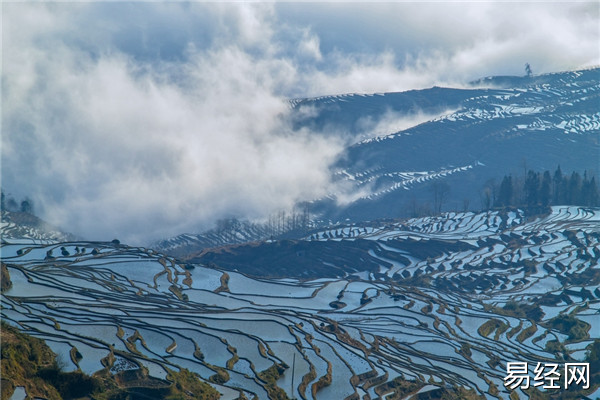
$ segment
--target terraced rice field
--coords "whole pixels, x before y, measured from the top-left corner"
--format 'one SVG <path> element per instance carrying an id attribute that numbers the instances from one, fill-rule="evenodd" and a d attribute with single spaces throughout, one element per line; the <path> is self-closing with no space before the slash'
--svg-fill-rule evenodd
<path id="1" fill-rule="evenodd" d="M 600 210 L 556 206 L 550 215 L 528 221 L 523 212 L 451 213 L 438 217 L 414 219 L 384 226 L 346 226 L 314 233 L 305 241 L 370 241 L 369 255 L 380 262 L 378 273 L 349 273 L 342 277 L 310 280 L 258 278 L 197 264 L 192 266 L 150 249 L 96 242 L 11 241 L 9 227 L 3 227 L 2 261 L 8 265 L 13 287 L 2 294 L 2 319 L 43 340 L 67 363 L 67 370 L 80 369 L 90 374 L 108 365 L 112 371 L 146 368 L 150 376 L 165 379 L 165 368 L 187 368 L 215 386 L 228 399 L 243 393 L 249 398 L 268 399 L 268 385 L 261 373 L 278 364 L 284 371 L 276 382 L 291 398 L 316 399 L 384 397 L 395 389 L 389 383 L 397 378 L 419 382 L 417 391 L 449 386 L 471 388 L 488 398 L 508 398 L 510 393 L 503 385 L 508 361 L 556 362 L 558 355 L 549 342 L 562 343 L 562 358 L 580 361 L 594 338 L 600 338 Z M 583 323 L 583 333 L 574 337 L 551 323 L 559 316 L 572 316 Z M 508 304 L 539 306 L 540 315 L 521 314 Z M 424 243 L 443 250 L 425 258 L 416 243 Z"/>

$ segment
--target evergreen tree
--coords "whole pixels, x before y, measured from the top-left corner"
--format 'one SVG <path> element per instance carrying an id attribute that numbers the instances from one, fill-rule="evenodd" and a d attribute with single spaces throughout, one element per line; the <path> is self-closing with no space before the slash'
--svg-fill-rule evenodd
<path id="1" fill-rule="evenodd" d="M 539 174 L 534 172 L 531 169 L 528 173 L 527 178 L 525 182 L 525 199 L 527 206 L 533 206 L 537 205 L 538 201 L 539 187 Z"/>
<path id="2" fill-rule="evenodd" d="M 569 194 L 570 188 L 570 180 L 568 176 L 563 176 L 563 177 L 560 184 L 559 193 L 559 200 L 558 204 L 565 205 L 565 204 L 569 204 L 571 199 Z"/>
<path id="3" fill-rule="evenodd" d="M 513 197 L 513 191 L 512 176 L 504 176 L 504 177 L 501 183 L 497 199 L 497 206 L 502 207 L 511 205 L 512 195 Z"/>
<path id="4" fill-rule="evenodd" d="M 6 209 L 9 211 L 14 211 L 12 212 L 18 211 L 18 205 L 16 201 L 13 197 L 9 197 L 6 201 Z"/>
<path id="5" fill-rule="evenodd" d="M 567 200 L 568 204 L 574 205 L 575 204 L 581 204 L 581 177 L 577 172 L 573 172 L 570 177 L 568 185 Z"/>
<path id="6" fill-rule="evenodd" d="M 585 170 L 583 176 L 583 180 L 581 184 L 580 199 L 581 205 L 588 206 L 589 206 L 589 199 L 590 195 L 589 190 L 589 185 L 590 183 L 587 176 L 587 170 Z"/>
<path id="7" fill-rule="evenodd" d="M 524 180 L 510 176 L 504 176 L 494 203 L 494 207 L 521 206 L 534 207 L 540 205 L 545 207 L 549 205 L 570 205 L 595 207 L 600 205 L 600 192 L 594 176 L 590 177 L 586 170 L 583 174 L 583 180 L 579 173 L 574 171 L 570 175 L 563 175 L 559 165 L 553 176 L 547 171 L 542 173 L 529 170 Z M 485 186 L 482 195 L 482 204 L 485 209 L 490 202 L 490 194 L 489 187 Z"/>
<path id="8" fill-rule="evenodd" d="M 600 206 L 600 195 L 596 182 L 595 177 L 592 177 L 590 181 L 589 188 L 590 197 L 589 198 L 589 206 L 593 206 L 595 207 Z"/>
<path id="9" fill-rule="evenodd" d="M 559 165 L 553 176 L 553 199 L 552 204 L 556 205 L 561 203 L 561 187 L 563 178 L 561 169 Z"/>
<path id="10" fill-rule="evenodd" d="M 551 179 L 549 171 L 545 171 L 543 175 L 541 186 L 539 194 L 539 200 L 542 206 L 546 207 L 550 204 L 551 198 L 550 191 L 551 193 Z"/>
<path id="11" fill-rule="evenodd" d="M 25 198 L 21 203 L 20 210 L 21 212 L 26 213 L 32 214 L 33 212 L 33 202 L 29 198 Z"/>
<path id="12" fill-rule="evenodd" d="M 584 177 L 581 189 L 581 204 L 585 206 L 598 206 L 598 189 L 596 185 L 595 177 L 593 177 L 588 181 L 587 172 L 588 171 L 584 172 Z"/>

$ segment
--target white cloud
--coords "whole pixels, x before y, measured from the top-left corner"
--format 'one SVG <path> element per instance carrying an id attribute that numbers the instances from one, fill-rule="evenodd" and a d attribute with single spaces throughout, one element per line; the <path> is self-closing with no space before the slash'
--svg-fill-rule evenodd
<path id="1" fill-rule="evenodd" d="M 302 34 L 302 39 L 299 45 L 299 53 L 303 55 L 311 58 L 317 61 L 322 61 L 322 55 L 320 49 L 320 43 L 319 38 L 315 34 L 311 33 L 310 29 L 304 28 Z"/>
<path id="2" fill-rule="evenodd" d="M 299 5 L 279 5 L 280 11 L 286 18 L 310 24 L 313 33 L 319 37 L 323 62 L 330 67 L 320 69 L 306 78 L 312 95 L 327 93 L 398 91 L 432 86 L 461 84 L 485 76 L 502 74 L 524 75 L 524 63 L 531 63 L 535 73 L 553 72 L 600 64 L 598 19 L 600 15 L 600 4 L 596 2 L 562 3 L 540 2 L 518 3 L 514 2 L 448 3 L 400 3 L 378 4 L 319 4 L 306 7 Z"/>
<path id="3" fill-rule="evenodd" d="M 73 232 L 94 239 L 120 238 L 132 244 L 207 227 L 218 218 L 232 214 L 260 218 L 275 210 L 292 206 L 295 201 L 316 198 L 334 191 L 328 171 L 344 145 L 340 135 L 318 135 L 305 130 L 293 131 L 286 121 L 289 108 L 285 98 L 339 93 L 397 91 L 446 83 L 459 83 L 493 73 L 522 72 L 524 62 L 530 62 L 536 73 L 598 63 L 597 3 L 553 6 L 487 4 L 466 9 L 453 5 L 418 7 L 414 5 L 309 5 L 291 18 L 280 4 L 89 4 L 3 4 L 3 33 L 2 186 L 18 196 L 32 195 L 43 217 Z M 409 116 L 387 115 L 379 121 L 364 121 L 364 130 L 393 130 L 430 116 L 417 114 Z M 363 48 L 350 48 L 345 38 L 360 38 L 364 38 Z M 329 14 L 311 14 L 308 9 L 336 11 Z M 352 23 L 356 9 L 364 25 Z M 311 24 L 302 22 L 306 14 L 314 17 Z M 331 37 L 337 31 L 338 43 Z"/>
<path id="4" fill-rule="evenodd" d="M 451 114 L 457 110 L 447 109 L 432 113 L 426 113 L 420 110 L 416 110 L 410 113 L 399 113 L 391 110 L 387 110 L 380 116 L 376 118 L 369 116 L 361 118 L 356 122 L 358 133 L 356 139 L 361 140 L 385 136 L 403 131 L 442 116 Z"/>
<path id="5" fill-rule="evenodd" d="M 290 108 L 285 100 L 273 94 L 295 74 L 294 67 L 286 61 L 275 58 L 257 59 L 237 43 L 196 52 L 192 48 L 185 63 L 148 65 L 120 52 L 92 56 L 57 39 L 50 48 L 35 47 L 36 36 L 25 44 L 21 43 L 7 50 L 11 60 L 24 60 L 21 66 L 11 64 L 5 72 L 9 87 L 3 100 L 11 105 L 4 112 L 3 160 L 5 165 L 20 167 L 5 174 L 12 183 L 20 182 L 24 193 L 30 193 L 43 205 L 45 218 L 86 237 L 107 239 L 116 235 L 132 243 L 205 227 L 218 218 L 231 214 L 260 217 L 278 208 L 292 207 L 295 201 L 325 195 L 329 182 L 328 167 L 341 149 L 341 142 L 291 130 L 283 118 Z M 243 35 L 259 29 L 251 17 L 244 13 Z M 20 40 L 11 36 L 18 18 L 8 25 L 9 40 Z"/>

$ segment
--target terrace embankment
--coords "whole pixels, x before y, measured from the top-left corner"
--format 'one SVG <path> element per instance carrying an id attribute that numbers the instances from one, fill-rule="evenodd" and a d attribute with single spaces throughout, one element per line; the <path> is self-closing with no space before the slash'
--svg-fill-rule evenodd
<path id="1" fill-rule="evenodd" d="M 523 223 L 516 212 L 502 218 L 494 213 L 465 213 L 408 221 L 402 226 L 339 229 L 338 236 L 315 234 L 298 247 L 291 241 L 278 247 L 289 256 L 305 246 L 328 250 L 309 256 L 335 271 L 329 279 L 255 278 L 229 267 L 227 272 L 215 265 L 187 264 L 147 249 L 98 242 L 28 243 L 2 244 L 2 254 L 13 285 L 2 293 L 2 319 L 42 340 L 65 361 L 65 374 L 80 370 L 93 377 L 144 376 L 173 385 L 175 370 L 189 370 L 192 375 L 232 399 L 240 397 L 267 399 L 285 395 L 309 399 L 332 398 L 378 397 L 378 392 L 397 398 L 411 382 L 421 385 L 419 397 L 443 393 L 458 399 L 474 395 L 506 399 L 511 395 L 525 398 L 534 392 L 515 391 L 511 394 L 503 385 L 507 361 L 522 360 L 533 362 L 592 361 L 599 327 L 600 297 L 598 268 L 600 211 L 567 207 L 554 209 L 551 215 Z M 268 377 L 260 374 L 276 365 L 295 366 Z M 426 258 L 418 251 L 430 241 L 440 245 Z M 361 257 L 371 269 L 342 272 L 350 261 L 353 270 L 361 265 Z M 598 389 L 595 382 L 589 390 L 577 392 L 584 396 Z M 355 248 L 351 256 L 341 250 Z M 274 249 L 270 259 L 278 259 Z"/>
<path id="2" fill-rule="evenodd" d="M 113 399 L 134 396 L 131 398 L 164 398 L 169 397 L 187 399 L 197 399 L 216 400 L 220 395 L 210 386 L 202 382 L 193 374 L 186 370 L 170 371 L 166 380 L 149 377 L 144 369 L 127 370 L 113 374 L 109 371 L 112 364 L 90 376 L 79 371 L 67 372 L 62 371 L 63 361 L 54 354 L 44 341 L 30 336 L 3 322 L 1 326 L 2 350 L 1 370 L 2 376 L 1 399 L 9 399 L 16 387 L 22 387 L 30 398 L 43 398 L 51 400 L 65 398 L 84 398 Z"/>

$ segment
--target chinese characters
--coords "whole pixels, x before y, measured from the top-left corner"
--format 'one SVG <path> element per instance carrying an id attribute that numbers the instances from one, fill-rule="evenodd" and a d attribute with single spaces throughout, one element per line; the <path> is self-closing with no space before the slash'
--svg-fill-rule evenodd
<path id="1" fill-rule="evenodd" d="M 545 389 L 567 389 L 572 385 L 577 385 L 584 389 L 588 389 L 590 384 L 589 379 L 589 363 L 565 363 L 562 370 L 559 364 L 553 363 L 540 363 L 539 361 L 533 370 L 533 386 L 537 387 L 541 386 Z M 504 385 L 511 390 L 518 388 L 526 391 L 531 385 L 531 379 L 527 362 L 507 362 L 507 375 L 504 379 Z M 561 377 L 561 370 L 563 373 Z"/>

